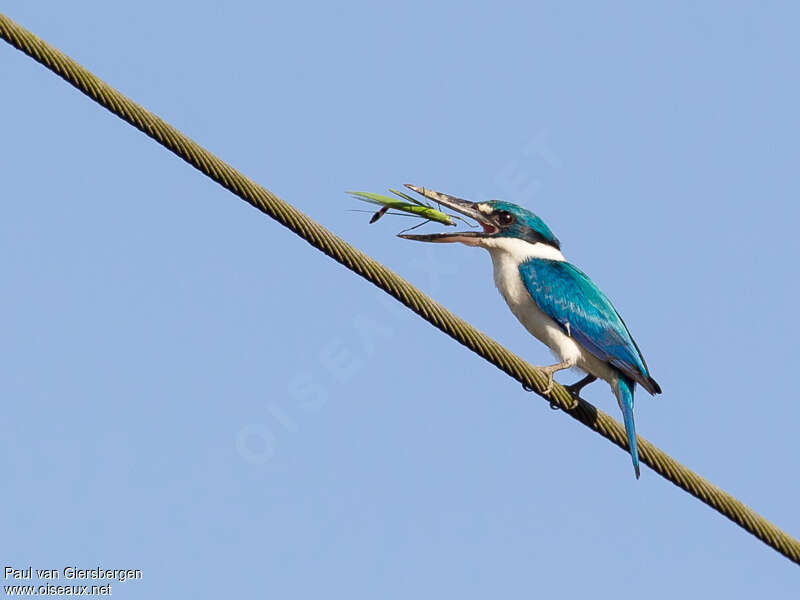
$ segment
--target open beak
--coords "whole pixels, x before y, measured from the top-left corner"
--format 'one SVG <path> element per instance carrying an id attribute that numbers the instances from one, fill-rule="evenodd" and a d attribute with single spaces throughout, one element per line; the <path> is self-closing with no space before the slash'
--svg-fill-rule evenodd
<path id="1" fill-rule="evenodd" d="M 439 204 L 455 211 L 478 222 L 484 229 L 480 232 L 476 231 L 430 234 L 398 234 L 400 238 L 419 241 L 443 243 L 460 242 L 473 245 L 480 239 L 496 233 L 498 230 L 478 208 L 478 204 L 421 187 L 405 183 L 406 187 Z"/>

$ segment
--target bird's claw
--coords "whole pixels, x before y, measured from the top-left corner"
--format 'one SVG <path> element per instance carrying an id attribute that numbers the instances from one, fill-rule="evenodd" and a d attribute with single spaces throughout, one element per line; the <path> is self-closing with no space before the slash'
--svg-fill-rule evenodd
<path id="1" fill-rule="evenodd" d="M 581 386 L 571 385 L 569 386 L 564 386 L 565 390 L 569 393 L 572 400 L 571 406 L 567 407 L 571 410 L 576 408 L 579 404 Z"/>
<path id="2" fill-rule="evenodd" d="M 576 408 L 579 404 L 581 390 L 586 386 L 595 381 L 598 377 L 588 374 L 583 379 L 571 385 L 564 386 L 574 401 L 569 408 L 571 410 Z"/>
<path id="3" fill-rule="evenodd" d="M 545 397 L 549 399 L 549 405 L 552 410 L 559 410 L 561 407 L 552 399 L 550 397 L 554 387 L 554 383 L 553 372 L 545 370 L 548 380 L 547 386 L 545 388 L 542 393 Z"/>
<path id="4" fill-rule="evenodd" d="M 553 367 L 541 367 L 540 370 L 547 378 L 547 384 L 541 393 L 545 398 L 549 399 L 550 408 L 554 410 L 558 410 L 562 408 L 555 400 L 550 397 L 555 385 L 554 378 L 554 371 Z M 578 401 L 580 389 L 585 385 L 585 380 L 572 386 L 565 386 L 573 401 L 571 404 L 566 407 L 566 410 L 571 410 L 577 407 L 579 403 Z M 523 383 L 523 390 L 531 392 L 536 391 Z"/>
<path id="5" fill-rule="evenodd" d="M 544 390 L 540 393 L 545 396 L 549 396 L 552 391 L 554 386 L 554 382 L 552 372 L 547 374 L 548 379 L 548 383 Z M 529 392 L 533 392 L 536 390 L 530 387 L 525 384 L 521 384 L 524 390 Z"/>

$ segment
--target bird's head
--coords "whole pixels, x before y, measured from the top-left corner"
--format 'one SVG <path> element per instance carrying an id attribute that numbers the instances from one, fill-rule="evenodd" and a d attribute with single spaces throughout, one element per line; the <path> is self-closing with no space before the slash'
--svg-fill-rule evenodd
<path id="1" fill-rule="evenodd" d="M 542 243 L 559 251 L 561 245 L 549 228 L 538 216 L 526 209 L 512 203 L 496 200 L 485 202 L 472 202 L 416 186 L 405 184 L 408 188 L 438 203 L 478 222 L 482 227 L 483 231 L 474 231 L 432 234 L 399 234 L 401 238 L 420 241 L 445 243 L 450 242 L 459 242 L 469 245 L 490 247 L 502 240 L 510 238 L 522 240 L 533 244 Z"/>

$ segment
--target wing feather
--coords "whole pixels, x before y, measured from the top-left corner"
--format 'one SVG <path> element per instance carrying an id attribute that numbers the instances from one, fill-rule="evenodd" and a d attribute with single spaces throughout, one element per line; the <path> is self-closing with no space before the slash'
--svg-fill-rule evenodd
<path id="1" fill-rule="evenodd" d="M 523 282 L 539 308 L 558 323 L 567 335 L 571 336 L 597 358 L 609 363 L 639 383 L 652 394 L 661 392 L 660 387 L 650 375 L 645 361 L 623 320 L 604 293 L 579 269 L 568 262 L 534 258 L 522 263 L 519 268 Z"/>

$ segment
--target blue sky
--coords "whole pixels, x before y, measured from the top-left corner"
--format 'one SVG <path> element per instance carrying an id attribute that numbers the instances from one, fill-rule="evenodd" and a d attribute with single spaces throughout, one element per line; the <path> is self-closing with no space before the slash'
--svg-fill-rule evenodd
<path id="1" fill-rule="evenodd" d="M 3 564 L 59 569 L 68 566 L 143 569 L 142 581 L 114 584 L 117 598 L 164 597 L 575 597 L 585 594 L 673 598 L 686 591 L 732 598 L 785 597 L 800 584 L 796 566 L 647 469 L 636 482 L 627 455 L 558 412 L 495 369 L 197 172 L 5 44 L 0 49 L 4 215 L 0 222 L 1 313 L 0 364 L 0 468 L 3 474 Z M 386 218 L 371 227 L 344 190 L 378 191 L 410 182 L 473 199 L 502 198 L 534 209 L 561 240 L 565 255 L 593 277 L 622 312 L 665 394 L 637 396 L 638 432 L 795 535 L 800 535 L 797 430 L 800 408 L 792 380 L 797 361 L 799 118 L 797 8 L 791 3 L 676 2 L 672 3 L 421 3 L 102 2 L 40 3 L 6 0 L 2 10 L 262 184 L 393 269 L 533 364 L 549 362 L 551 355 L 519 326 L 494 288 L 488 254 L 461 246 L 425 246 L 394 238 L 407 220 Z M 615 416 L 618 408 L 607 386 L 595 383 L 584 396 Z"/>

